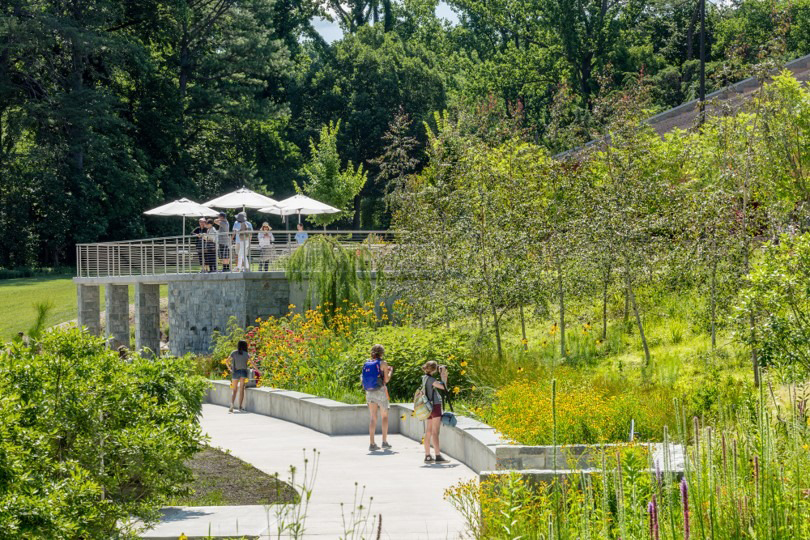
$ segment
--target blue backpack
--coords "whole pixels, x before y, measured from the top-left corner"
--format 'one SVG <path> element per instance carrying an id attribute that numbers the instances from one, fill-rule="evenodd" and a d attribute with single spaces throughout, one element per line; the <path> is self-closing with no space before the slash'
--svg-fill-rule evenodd
<path id="1" fill-rule="evenodd" d="M 365 362 L 362 372 L 362 384 L 364 389 L 368 391 L 371 390 L 376 390 L 382 387 L 381 378 L 380 362 L 379 358 Z"/>

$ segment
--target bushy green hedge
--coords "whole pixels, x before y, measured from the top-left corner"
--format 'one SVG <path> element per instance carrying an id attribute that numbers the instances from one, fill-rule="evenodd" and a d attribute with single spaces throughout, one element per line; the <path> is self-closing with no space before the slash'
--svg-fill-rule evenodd
<path id="1" fill-rule="evenodd" d="M 202 378 L 191 374 L 189 360 L 172 358 L 124 360 L 104 346 L 103 341 L 77 329 L 48 331 L 34 348 L 15 343 L 0 354 L 0 531 L 3 538 L 118 538 L 128 534 L 120 529 L 134 517 L 152 521 L 165 498 L 182 494 L 190 473 L 183 463 L 200 448 L 202 436 L 198 420 L 206 383 Z"/>
<path id="2" fill-rule="evenodd" d="M 341 363 L 336 370 L 339 380 L 346 385 L 359 387 L 362 365 L 369 357 L 371 345 L 378 343 L 385 347 L 385 359 L 395 370 L 394 375 L 389 385 L 389 393 L 392 400 L 409 401 L 420 383 L 423 372 L 421 366 L 431 359 L 448 367 L 450 389 L 458 388 L 459 394 L 470 389 L 470 383 L 467 373 L 467 365 L 470 354 L 465 336 L 459 332 L 433 328 L 429 329 L 409 327 L 383 326 L 378 328 L 361 329 L 354 337 L 352 345 L 341 355 Z"/>

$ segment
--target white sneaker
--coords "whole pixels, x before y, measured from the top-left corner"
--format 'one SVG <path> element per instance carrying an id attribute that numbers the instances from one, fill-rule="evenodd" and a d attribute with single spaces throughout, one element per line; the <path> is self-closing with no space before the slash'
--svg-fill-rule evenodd
<path id="1" fill-rule="evenodd" d="M 233 408 L 234 408 L 232 404 L 231 404 L 229 408 L 229 413 L 233 413 Z"/>

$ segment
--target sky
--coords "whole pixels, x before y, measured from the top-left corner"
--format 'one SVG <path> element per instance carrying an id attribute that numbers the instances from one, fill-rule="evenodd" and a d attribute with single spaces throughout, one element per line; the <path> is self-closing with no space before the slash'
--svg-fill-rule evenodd
<path id="1" fill-rule="evenodd" d="M 331 22 L 321 18 L 317 17 L 313 19 L 313 27 L 319 32 L 326 42 L 330 43 L 342 37 L 342 32 L 337 22 Z M 445 2 L 441 1 L 437 7 L 436 12 L 437 16 L 445 19 L 454 24 L 458 22 L 458 17 Z"/>

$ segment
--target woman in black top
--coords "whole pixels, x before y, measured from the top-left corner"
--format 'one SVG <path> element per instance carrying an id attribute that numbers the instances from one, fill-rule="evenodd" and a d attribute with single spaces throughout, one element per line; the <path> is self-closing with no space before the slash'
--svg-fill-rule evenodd
<path id="1" fill-rule="evenodd" d="M 205 264 L 207 272 L 212 272 L 216 271 L 216 256 L 217 236 L 217 232 L 212 219 L 207 219 L 206 226 L 205 235 L 203 236 L 205 257 Z"/>
<path id="2" fill-rule="evenodd" d="M 426 430 L 424 439 L 425 463 L 446 463 L 448 460 L 441 455 L 439 437 L 442 414 L 442 400 L 440 390 L 447 391 L 447 370 L 445 366 L 440 366 L 434 361 L 428 361 L 422 368 L 424 373 L 423 382 L 427 398 L 432 402 L 433 406 L 432 412 L 426 421 Z M 430 456 L 430 451 L 431 441 L 435 454 L 435 458 Z M 440 380 L 434 378 L 438 370 Z"/>
<path id="3" fill-rule="evenodd" d="M 205 272 L 204 251 L 204 236 L 207 231 L 207 222 L 205 218 L 199 218 L 198 227 L 193 230 L 192 234 L 195 238 L 195 246 L 197 250 L 198 257 L 198 261 L 201 267 L 200 271 Z"/>

